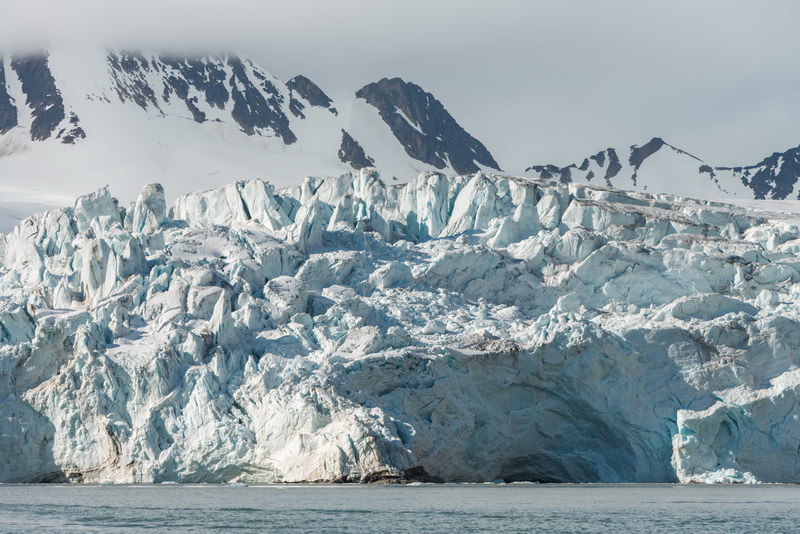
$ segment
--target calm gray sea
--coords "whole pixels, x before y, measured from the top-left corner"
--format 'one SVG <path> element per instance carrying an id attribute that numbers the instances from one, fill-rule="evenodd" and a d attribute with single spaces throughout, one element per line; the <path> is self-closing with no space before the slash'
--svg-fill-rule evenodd
<path id="1" fill-rule="evenodd" d="M 412 486 L 303 485 L 231 486 L 209 485 L 0 485 L 0 529 L 4 532 L 161 532 L 280 531 L 303 532 L 485 532 L 610 533 L 795 533 L 800 532 L 800 486 L 554 485 L 434 485 Z"/>

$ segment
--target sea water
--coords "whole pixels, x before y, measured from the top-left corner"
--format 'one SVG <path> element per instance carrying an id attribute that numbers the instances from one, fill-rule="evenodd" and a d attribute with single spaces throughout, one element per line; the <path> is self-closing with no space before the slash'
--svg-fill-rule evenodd
<path id="1" fill-rule="evenodd" d="M 622 533 L 791 533 L 800 532 L 800 486 L 778 485 L 749 486 L 651 485 L 412 485 L 408 486 L 342 485 L 7 485 L 0 485 L 0 531 L 5 532 L 196 532 L 240 531 L 245 532 L 444 532 L 455 534 L 470 532 Z"/>

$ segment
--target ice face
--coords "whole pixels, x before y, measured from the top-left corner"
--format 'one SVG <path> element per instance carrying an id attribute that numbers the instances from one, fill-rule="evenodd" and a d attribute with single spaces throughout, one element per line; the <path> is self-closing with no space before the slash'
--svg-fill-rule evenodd
<path id="1" fill-rule="evenodd" d="M 122 210 L 106 188 L 78 199 L 74 207 L 30 217 L 1 239 L 0 260 L 0 481 L 368 481 L 395 479 L 687 482 L 800 482 L 797 464 L 799 359 L 800 229 L 790 216 L 665 195 L 653 195 L 484 174 L 454 178 L 430 172 L 404 185 L 386 186 L 373 168 L 354 174 L 308 180 L 283 192 L 258 179 L 182 196 L 168 211 L 161 186 L 148 185 L 133 205 Z"/>
<path id="2" fill-rule="evenodd" d="M 149 184 L 144 188 L 126 217 L 125 224 L 126 228 L 132 232 L 137 233 L 152 234 L 157 233 L 166 221 L 167 209 L 163 187 L 159 184 Z"/>

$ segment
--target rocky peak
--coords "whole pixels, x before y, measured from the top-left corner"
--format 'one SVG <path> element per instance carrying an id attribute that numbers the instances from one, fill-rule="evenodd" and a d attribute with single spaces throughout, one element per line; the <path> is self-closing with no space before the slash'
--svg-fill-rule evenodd
<path id="1" fill-rule="evenodd" d="M 377 109 L 381 117 L 411 157 L 440 169 L 450 166 L 458 173 L 472 173 L 480 170 L 480 166 L 499 170 L 499 166 L 486 147 L 462 128 L 439 101 L 435 97 L 418 86 L 398 78 L 385 78 L 377 82 L 366 85 L 356 93 L 356 97 L 364 100 Z"/>
<path id="2" fill-rule="evenodd" d="M 303 99 L 312 106 L 328 109 L 333 115 L 338 115 L 338 111 L 334 108 L 332 99 L 318 86 L 308 78 L 302 75 L 297 75 L 286 83 L 291 95 L 291 111 L 297 116 L 301 118 L 306 118 L 302 112 L 305 107 L 303 103 L 294 96 L 296 95 Z"/>
<path id="3" fill-rule="evenodd" d="M 655 153 L 666 144 L 661 138 L 655 137 L 643 145 L 639 146 L 634 145 L 631 148 L 629 160 L 630 165 L 636 168 L 640 167 L 646 158 Z"/>
<path id="4" fill-rule="evenodd" d="M 37 176 L 24 193 L 28 201 L 41 202 L 41 190 L 60 203 L 83 190 L 103 186 L 110 171 L 125 189 L 121 195 L 127 202 L 135 199 L 143 177 L 167 183 L 168 190 L 215 187 L 224 181 L 268 173 L 283 186 L 306 174 L 318 175 L 374 166 L 403 182 L 422 172 L 471 173 L 500 167 L 485 146 L 464 130 L 437 99 L 417 86 L 397 78 L 385 79 L 360 89 L 358 101 L 343 108 L 307 76 L 297 75 L 284 83 L 247 58 L 226 53 L 189 56 L 134 50 L 84 50 L 70 49 L 8 57 L 0 63 L 0 173 L 10 182 L 25 182 L 28 169 L 37 168 Z M 54 142 L 73 144 L 86 137 L 80 146 L 82 165 L 69 167 L 71 174 L 65 177 L 63 155 L 45 147 Z M 92 131 L 84 132 L 83 117 L 92 118 L 88 124 Z M 9 154 L 20 155 L 12 165 Z M 156 153 L 165 158 L 142 157 Z M 282 145 L 295 145 L 287 152 Z"/>

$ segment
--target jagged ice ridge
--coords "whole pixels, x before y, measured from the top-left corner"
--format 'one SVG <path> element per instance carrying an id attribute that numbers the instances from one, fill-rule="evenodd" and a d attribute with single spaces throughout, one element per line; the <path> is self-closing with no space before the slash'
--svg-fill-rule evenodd
<path id="1" fill-rule="evenodd" d="M 73 207 L 31 216 L 1 240 L 0 251 L 0 481 L 160 482 L 445 480 L 450 481 L 523 480 L 593 482 L 798 482 L 798 440 L 800 229 L 793 219 L 712 202 L 479 173 L 455 178 L 429 172 L 406 184 L 386 186 L 372 168 L 334 178 L 307 178 L 301 186 L 278 191 L 259 179 L 182 196 L 168 209 L 161 185 L 148 185 L 133 205 L 122 209 L 106 188 L 79 198 Z"/>

